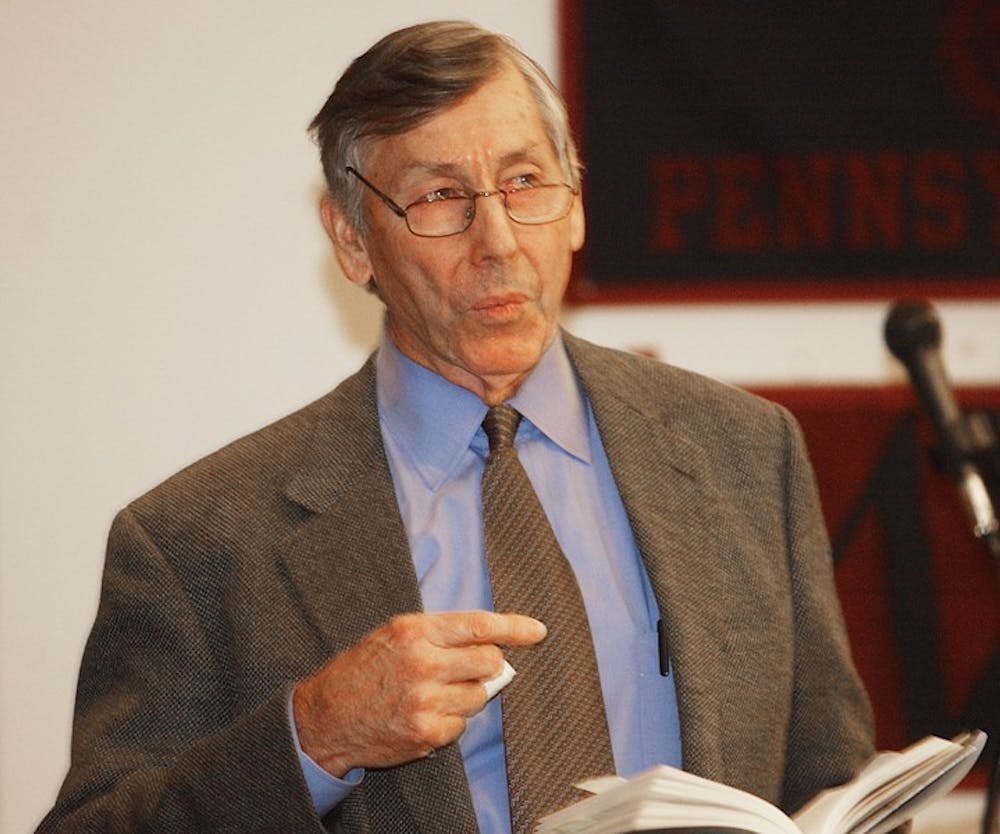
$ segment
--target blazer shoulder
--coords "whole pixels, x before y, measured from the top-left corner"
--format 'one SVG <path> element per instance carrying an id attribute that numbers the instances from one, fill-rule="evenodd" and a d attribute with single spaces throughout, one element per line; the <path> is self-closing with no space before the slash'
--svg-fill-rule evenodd
<path id="1" fill-rule="evenodd" d="M 565 344 L 589 397 L 600 399 L 612 397 L 640 412 L 670 422 L 720 422 L 734 421 L 744 426 L 759 422 L 771 425 L 786 411 L 782 407 L 742 388 L 653 358 L 599 345 L 565 334 Z"/>
<path id="2" fill-rule="evenodd" d="M 651 455 L 653 448 L 677 458 L 701 460 L 707 471 L 722 472 L 736 469 L 764 473 L 783 472 L 789 462 L 808 456 L 799 423 L 784 407 L 738 387 L 651 358 L 603 347 L 570 337 L 565 341 L 606 444 L 622 427 L 629 427 L 629 437 L 643 437 Z"/>

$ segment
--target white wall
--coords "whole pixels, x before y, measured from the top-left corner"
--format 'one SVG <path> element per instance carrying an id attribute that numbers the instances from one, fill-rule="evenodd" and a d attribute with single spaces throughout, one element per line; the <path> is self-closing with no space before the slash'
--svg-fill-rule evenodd
<path id="1" fill-rule="evenodd" d="M 462 16 L 508 32 L 552 71 L 556 72 L 555 2 L 534 0 L 474 0 L 263 3 L 244 0 L 176 0 L 171 2 L 4 0 L 0 5 L 0 93 L 4 126 L 0 134 L 0 319 L 2 428 L 0 462 L 0 833 L 29 831 L 51 801 L 67 765 L 72 696 L 82 644 L 95 612 L 105 535 L 114 510 L 184 464 L 323 393 L 362 361 L 379 329 L 378 307 L 339 276 L 314 214 L 320 183 L 315 153 L 303 130 L 347 62 L 383 32 L 420 19 Z M 882 381 L 898 373 L 883 353 L 879 335 L 885 304 L 585 308 L 566 317 L 579 334 L 625 347 L 654 347 L 666 358 L 736 382 Z M 959 381 L 1000 381 L 1000 304 L 948 304 L 943 307 L 950 364 Z"/>

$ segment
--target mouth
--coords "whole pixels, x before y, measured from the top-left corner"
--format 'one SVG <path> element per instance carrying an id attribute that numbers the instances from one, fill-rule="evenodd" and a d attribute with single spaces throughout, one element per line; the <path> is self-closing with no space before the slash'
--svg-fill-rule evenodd
<path id="1" fill-rule="evenodd" d="M 522 307 L 527 300 L 526 296 L 520 293 L 504 293 L 485 297 L 474 304 L 472 308 L 474 312 L 493 318 L 505 318 L 519 313 Z"/>

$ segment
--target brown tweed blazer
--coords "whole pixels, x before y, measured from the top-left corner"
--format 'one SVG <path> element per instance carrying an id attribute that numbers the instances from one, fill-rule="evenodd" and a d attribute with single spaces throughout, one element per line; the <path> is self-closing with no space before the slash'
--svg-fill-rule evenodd
<path id="1" fill-rule="evenodd" d="M 316 403 L 215 453 L 173 477 L 119 513 L 110 534 L 100 607 L 83 658 L 77 697 L 71 767 L 54 808 L 38 830 L 48 832 L 475 832 L 468 788 L 456 745 L 405 766 L 367 773 L 363 784 L 322 822 L 313 812 L 290 738 L 286 707 L 290 685 L 397 612 L 420 609 L 420 597 L 381 442 L 374 395 L 373 362 Z M 657 362 L 588 344 L 565 334 L 566 346 L 591 402 L 615 477 L 667 625 L 679 703 L 685 768 L 748 790 L 790 810 L 822 787 L 845 780 L 871 751 L 870 709 L 852 664 L 833 585 L 830 559 L 812 474 L 798 429 L 786 411 L 746 393 Z"/>

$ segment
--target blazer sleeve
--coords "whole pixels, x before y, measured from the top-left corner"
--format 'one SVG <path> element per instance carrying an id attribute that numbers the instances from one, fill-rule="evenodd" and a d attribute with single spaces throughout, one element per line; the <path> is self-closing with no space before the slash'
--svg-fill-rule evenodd
<path id="1" fill-rule="evenodd" d="M 324 828 L 315 813 L 296 756 L 287 717 L 288 688 L 255 696 L 253 706 L 237 713 L 223 651 L 207 636 L 190 596 L 169 561 L 130 509 L 117 517 L 110 534 L 99 610 L 82 659 L 76 704 L 70 769 L 54 806 L 39 827 L 38 832 L 92 832 L 271 831 L 322 832 Z"/>
<path id="2" fill-rule="evenodd" d="M 785 409 L 777 406 L 783 422 L 785 437 L 786 494 L 785 499 L 786 536 L 794 620 L 794 654 L 793 687 L 782 806 L 792 812 L 823 788 L 849 780 L 873 753 L 873 720 L 869 700 L 852 661 L 848 638 L 838 599 L 829 542 L 820 507 L 815 478 L 798 424 Z"/>

